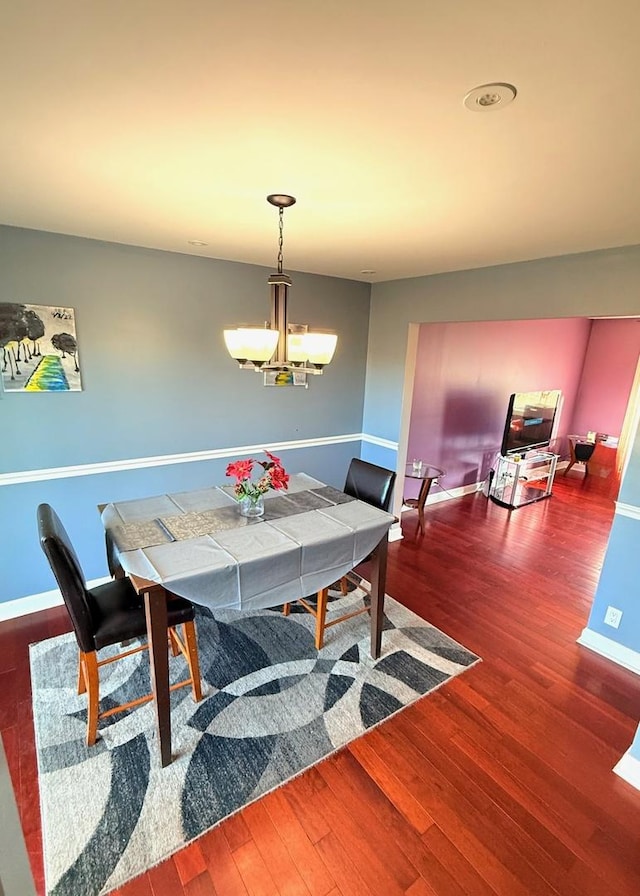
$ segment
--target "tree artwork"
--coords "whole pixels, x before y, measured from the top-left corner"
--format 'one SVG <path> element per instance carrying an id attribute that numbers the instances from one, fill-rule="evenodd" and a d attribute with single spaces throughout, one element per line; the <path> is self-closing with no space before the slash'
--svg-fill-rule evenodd
<path id="1" fill-rule="evenodd" d="M 0 302 L 0 354 L 2 386 L 5 392 L 80 391 L 81 383 L 77 341 L 75 331 L 75 314 L 72 308 Z"/>

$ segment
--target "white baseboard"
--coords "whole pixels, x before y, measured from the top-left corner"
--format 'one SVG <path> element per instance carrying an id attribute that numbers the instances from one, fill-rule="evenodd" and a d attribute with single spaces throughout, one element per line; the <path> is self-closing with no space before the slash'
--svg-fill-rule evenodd
<path id="1" fill-rule="evenodd" d="M 429 506 L 446 501 L 464 496 L 481 490 L 483 482 L 477 482 L 448 490 L 443 489 L 439 491 L 430 493 L 427 498 L 425 506 Z M 409 512 L 415 512 L 416 508 L 403 504 L 401 510 L 402 513 Z M 394 540 L 390 536 L 390 540 Z"/>
<path id="2" fill-rule="evenodd" d="M 620 515 L 635 519 L 640 519 L 640 507 L 616 501 L 616 514 L 620 514 Z"/>
<path id="3" fill-rule="evenodd" d="M 578 639 L 577 643 L 588 648 L 614 662 L 635 673 L 640 675 L 640 653 L 598 633 L 585 628 Z"/>
<path id="4" fill-rule="evenodd" d="M 53 590 L 5 602 L 0 603 L 0 622 L 59 606 L 64 603 L 59 589 Z M 110 581 L 110 577 L 103 577 L 86 583 L 89 589 Z"/>
<path id="5" fill-rule="evenodd" d="M 640 790 L 640 760 L 632 756 L 627 751 L 613 769 L 614 772 L 638 790 Z"/>
<path id="6" fill-rule="evenodd" d="M 394 542 L 398 540 L 402 540 L 403 536 L 402 529 L 400 523 L 394 523 L 390 528 L 388 536 L 388 542 Z"/>
<path id="7" fill-rule="evenodd" d="M 477 482 L 447 490 L 443 489 L 429 494 L 426 503 L 427 506 L 467 495 L 481 490 L 484 482 Z"/>

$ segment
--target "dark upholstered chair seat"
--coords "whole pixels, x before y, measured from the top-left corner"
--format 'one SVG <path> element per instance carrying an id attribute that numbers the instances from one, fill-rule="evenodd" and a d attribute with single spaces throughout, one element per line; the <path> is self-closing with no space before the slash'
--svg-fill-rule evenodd
<path id="1" fill-rule="evenodd" d="M 127 578 L 116 580 L 87 590 L 93 599 L 92 613 L 94 625 L 93 636 L 96 649 L 130 639 L 146 636 L 146 620 L 143 599 L 137 593 Z M 193 606 L 186 600 L 175 596 L 167 599 L 168 627 L 171 628 L 193 620 L 195 615 Z"/>

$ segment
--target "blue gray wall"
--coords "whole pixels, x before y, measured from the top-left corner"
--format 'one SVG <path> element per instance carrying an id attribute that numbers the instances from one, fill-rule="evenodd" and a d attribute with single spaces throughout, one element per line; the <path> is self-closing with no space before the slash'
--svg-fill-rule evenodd
<path id="1" fill-rule="evenodd" d="M 640 726 L 639 726 L 630 749 L 629 752 L 632 757 L 640 762 Z"/>
<path id="2" fill-rule="evenodd" d="M 588 624 L 588 629 L 611 640 L 633 651 L 640 653 L 640 552 L 637 548 L 640 544 L 640 431 L 637 431 L 626 474 L 621 486 L 617 509 L 610 535 L 604 562 Z M 614 629 L 603 622 L 608 606 L 613 606 L 623 611 L 619 627 Z"/>
<path id="3" fill-rule="evenodd" d="M 309 389 L 264 387 L 260 374 L 238 369 L 225 350 L 222 333 L 224 326 L 242 322 L 262 323 L 270 314 L 267 268 L 0 226 L 0 301 L 74 307 L 84 391 L 73 393 L 4 393 L 0 398 L 0 602 L 48 591 L 55 585 L 36 540 L 35 509 L 42 500 L 57 508 L 74 541 L 89 580 L 107 574 L 97 503 L 223 482 L 228 456 L 186 463 L 193 452 L 223 452 L 239 447 L 294 443 L 281 454 L 288 471 L 306 470 L 331 484 L 342 485 L 349 458 L 360 453 L 369 313 L 369 285 L 356 282 L 301 273 L 293 275 L 290 303 L 290 320 L 336 330 L 339 338 L 335 359 L 322 377 L 309 377 Z M 87 475 L 71 475 L 70 466 L 100 464 Z M 159 455 L 176 461 L 163 466 L 144 466 Z"/>

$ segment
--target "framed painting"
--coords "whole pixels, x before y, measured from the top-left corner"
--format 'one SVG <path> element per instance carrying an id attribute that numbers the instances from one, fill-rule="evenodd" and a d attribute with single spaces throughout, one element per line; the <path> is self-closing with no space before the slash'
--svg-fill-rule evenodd
<path id="1" fill-rule="evenodd" d="M 74 309 L 64 307 L 0 302 L 0 340 L 2 385 L 5 392 L 47 392 L 78 391 L 82 390 Z"/>

